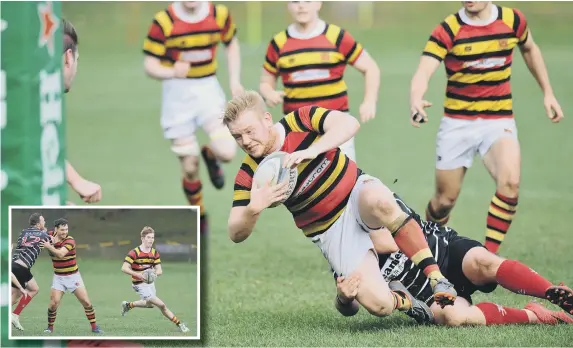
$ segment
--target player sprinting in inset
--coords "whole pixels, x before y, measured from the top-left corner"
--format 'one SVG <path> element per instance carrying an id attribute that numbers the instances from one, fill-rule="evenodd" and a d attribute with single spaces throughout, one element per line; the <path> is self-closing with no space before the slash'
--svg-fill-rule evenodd
<path id="1" fill-rule="evenodd" d="M 137 307 L 144 308 L 151 308 L 154 306 L 160 309 L 163 315 L 179 327 L 182 332 L 189 332 L 187 326 L 183 323 L 169 310 L 164 302 L 157 297 L 155 285 L 153 282 L 148 284 L 143 281 L 142 273 L 147 269 L 151 269 L 155 272 L 156 276 L 162 275 L 161 261 L 159 252 L 153 247 L 154 239 L 154 229 L 146 225 L 140 233 L 141 235 L 142 244 L 134 249 L 130 250 L 125 258 L 121 270 L 132 277 L 132 288 L 140 295 L 140 300 L 131 302 L 125 301 L 122 302 L 122 316 L 132 309 Z"/>
<path id="2" fill-rule="evenodd" d="M 36 261 L 41 251 L 41 243 L 52 239 L 45 230 L 45 221 L 43 216 L 38 213 L 32 213 L 29 219 L 29 227 L 23 230 L 18 238 L 16 247 L 12 259 L 12 272 L 21 287 L 25 289 L 27 294 L 20 291 L 18 285 L 13 283 L 11 295 L 12 305 L 18 304 L 12 313 L 11 320 L 13 327 L 19 330 L 23 331 L 24 329 L 19 321 L 19 317 L 22 311 L 39 291 L 39 287 L 31 272 L 32 267 Z"/>
<path id="3" fill-rule="evenodd" d="M 61 218 L 54 221 L 53 243 L 47 242 L 41 243 L 41 246 L 47 249 L 52 260 L 54 270 L 54 274 L 50 297 L 50 304 L 48 308 L 48 327 L 43 331 L 46 333 L 53 333 L 57 310 L 63 296 L 67 291 L 74 294 L 83 307 L 93 333 L 103 334 L 103 332 L 96 323 L 95 311 L 91 303 L 77 264 L 76 253 L 76 244 L 74 238 L 68 234 L 68 220 Z"/>

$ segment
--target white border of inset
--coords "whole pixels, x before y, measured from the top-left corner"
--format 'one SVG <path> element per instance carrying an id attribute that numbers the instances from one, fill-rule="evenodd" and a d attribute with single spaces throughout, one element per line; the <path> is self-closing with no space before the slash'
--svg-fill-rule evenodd
<path id="1" fill-rule="evenodd" d="M 45 336 L 40 333 L 36 336 L 13 336 L 12 331 L 13 327 L 11 323 L 12 304 L 9 303 L 8 319 L 9 335 L 9 340 L 111 340 L 178 340 L 201 340 L 200 323 L 201 317 L 201 250 L 200 219 L 200 206 L 103 206 L 95 205 L 91 206 L 79 205 L 49 206 L 24 206 L 10 205 L 8 208 L 8 243 L 11 244 L 12 238 L 12 209 L 27 209 L 50 210 L 58 209 L 81 210 L 85 210 L 96 209 L 101 210 L 106 209 L 111 210 L 115 209 L 164 210 L 170 209 L 189 210 L 194 210 L 197 215 L 197 225 L 196 229 L 197 245 L 197 301 L 196 336 L 134 336 L 100 336 L 96 335 L 90 336 Z M 9 256 L 8 269 L 11 274 L 11 268 L 12 248 L 9 248 Z M 11 299 L 11 293 L 1 295 L 7 295 Z M 6 289 L 11 291 L 10 284 Z"/>

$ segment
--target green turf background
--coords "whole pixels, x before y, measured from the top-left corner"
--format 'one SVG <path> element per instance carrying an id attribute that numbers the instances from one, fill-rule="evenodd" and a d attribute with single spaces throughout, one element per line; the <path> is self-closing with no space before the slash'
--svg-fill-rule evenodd
<path id="1" fill-rule="evenodd" d="M 334 288 L 326 263 L 318 250 L 295 227 L 288 212 L 279 207 L 264 213 L 251 238 L 242 244 L 233 244 L 228 238 L 225 226 L 232 198 L 232 181 L 242 156 L 226 167 L 227 184 L 224 190 L 218 192 L 208 184 L 204 185 L 206 208 L 212 219 L 208 257 L 202 265 L 206 270 L 203 322 L 203 344 L 211 346 L 509 346 L 573 346 L 573 327 L 534 326 L 447 329 L 416 327 L 398 313 L 387 319 L 373 318 L 363 310 L 354 318 L 340 317 L 332 304 Z M 155 12 L 165 7 L 166 3 L 65 3 L 62 11 L 76 26 L 80 35 L 80 65 L 76 82 L 67 98 L 68 157 L 83 175 L 100 183 L 103 188 L 103 204 L 186 204 L 180 185 L 180 168 L 161 132 L 159 124 L 160 84 L 145 77 L 142 65 L 141 42 Z M 549 122 L 544 112 L 541 92 L 520 57 L 516 57 L 512 79 L 517 119 L 523 154 L 523 169 L 519 211 L 501 251 L 502 256 L 521 259 L 553 281 L 563 281 L 573 284 L 571 223 L 573 219 L 573 140 L 567 138 L 572 130 L 569 114 L 573 108 L 571 96 L 573 75 L 573 3 L 530 2 L 517 4 L 528 17 L 533 36 L 543 51 L 554 88 L 567 117 L 563 123 L 556 125 Z M 355 12 L 326 2 L 321 13 L 325 19 L 344 26 L 364 45 L 381 67 L 382 77 L 377 118 L 361 129 L 356 141 L 358 162 L 361 167 L 382 179 L 416 209 L 423 210 L 433 192 L 434 142 L 440 116 L 445 83 L 443 68 L 433 79 L 426 98 L 436 105 L 430 111 L 430 122 L 421 129 L 413 129 L 408 122 L 408 99 L 409 83 L 424 44 L 431 31 L 445 16 L 459 8 L 459 2 L 375 3 L 373 28 L 358 26 Z M 487 207 L 496 187 L 478 160 L 469 172 L 450 224 L 465 235 L 483 240 Z M 266 46 L 273 34 L 286 26 L 289 20 L 284 3 L 264 3 L 261 43 L 242 44 L 242 81 L 246 88 L 256 89 Z M 350 88 L 351 111 L 356 114 L 363 90 L 363 77 L 349 67 L 346 80 Z M 239 29 L 239 39 L 246 39 L 245 27 L 257 19 L 249 17 L 245 3 L 228 3 Z M 522 307 L 530 299 L 499 289 L 493 294 L 474 298 Z M 218 77 L 228 93 L 226 65 L 223 56 Z M 156 342 L 146 347 L 187 346 L 186 342 Z M 44 322 L 44 303 L 37 301 L 29 306 L 29 314 L 39 305 L 40 323 Z M 157 312 L 149 317 L 150 326 L 163 325 Z M 168 326 L 164 332 L 169 336 L 173 331 Z M 516 2 L 499 4 L 516 6 Z M 281 113 L 275 108 L 276 120 Z"/>

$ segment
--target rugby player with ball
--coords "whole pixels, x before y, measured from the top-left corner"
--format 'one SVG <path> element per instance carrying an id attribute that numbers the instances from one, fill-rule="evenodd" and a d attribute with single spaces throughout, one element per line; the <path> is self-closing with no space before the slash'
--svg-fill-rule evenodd
<path id="1" fill-rule="evenodd" d="M 166 305 L 156 294 L 156 290 L 154 282 L 157 277 L 162 275 L 161 261 L 159 252 L 153 247 L 154 239 L 154 229 L 146 225 L 140 233 L 142 242 L 141 245 L 129 251 L 124 260 L 121 270 L 132 277 L 132 288 L 140 295 L 140 300 L 131 302 L 123 301 L 121 305 L 123 317 L 129 311 L 134 308 L 150 308 L 157 307 L 165 317 L 175 324 L 179 328 L 181 332 L 189 332 L 189 328 L 183 323 L 168 309 Z"/>
<path id="2" fill-rule="evenodd" d="M 337 274 L 348 276 L 356 274 L 361 276 L 362 282 L 356 300 L 375 316 L 387 316 L 396 309 L 406 311 L 417 305 L 398 293 L 390 290 L 379 269 L 377 255 L 369 232 L 385 227 L 391 232 L 399 248 L 423 270 L 432 287 L 435 301 L 442 306 L 452 305 L 457 295 L 452 285 L 441 273 L 418 224 L 398 206 L 391 191 L 378 179 L 363 172 L 338 147 L 356 134 L 360 126 L 356 118 L 346 113 L 314 106 L 302 107 L 290 113 L 275 124 L 262 98 L 257 92 L 249 91 L 235 97 L 228 102 L 222 119 L 240 147 L 247 153 L 235 180 L 233 204 L 229 217 L 228 226 L 230 238 L 238 244 L 249 237 L 262 211 L 267 208 L 282 202 L 293 215 L 296 224 L 311 241 L 316 244 Z M 421 310 L 421 316 L 428 316 L 427 311 Z"/>

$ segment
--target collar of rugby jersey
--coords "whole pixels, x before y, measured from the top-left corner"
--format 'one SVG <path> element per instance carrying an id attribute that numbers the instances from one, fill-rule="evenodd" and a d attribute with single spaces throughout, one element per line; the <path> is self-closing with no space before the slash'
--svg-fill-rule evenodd
<path id="1" fill-rule="evenodd" d="M 497 20 L 499 14 L 498 9 L 498 7 L 492 4 L 490 18 L 487 19 L 482 21 L 470 19 L 466 13 L 464 9 L 465 8 L 460 9 L 458 13 L 463 22 L 469 25 L 476 26 L 485 26 L 490 24 Z"/>
<path id="2" fill-rule="evenodd" d="M 200 4 L 196 11 L 192 14 L 188 13 L 181 2 L 175 2 L 173 5 L 173 10 L 176 16 L 181 20 L 185 22 L 192 23 L 196 23 L 201 21 L 206 18 L 209 14 L 210 10 L 208 1 L 200 1 Z"/>
<path id="3" fill-rule="evenodd" d="M 295 24 L 292 24 L 288 26 L 287 31 L 290 37 L 297 39 L 302 39 L 300 40 L 309 39 L 318 36 L 322 34 L 326 28 L 326 24 L 324 20 L 319 20 L 316 25 L 314 29 L 313 29 L 307 33 L 302 33 L 297 30 Z"/>

